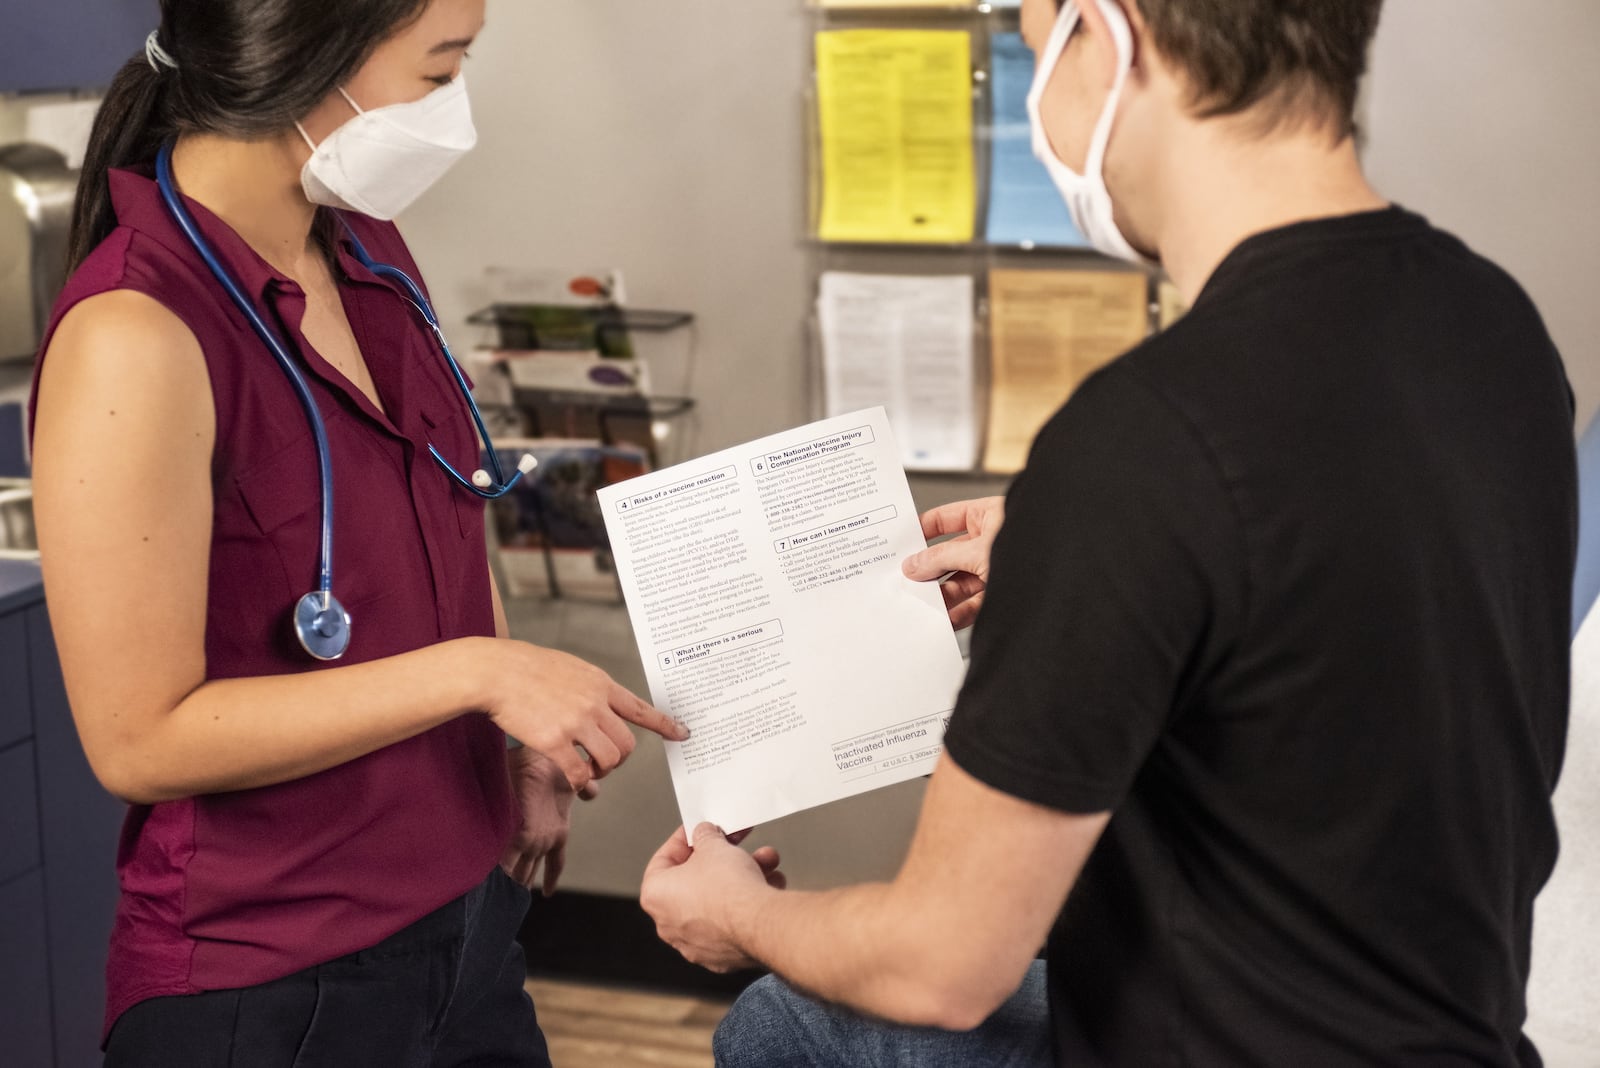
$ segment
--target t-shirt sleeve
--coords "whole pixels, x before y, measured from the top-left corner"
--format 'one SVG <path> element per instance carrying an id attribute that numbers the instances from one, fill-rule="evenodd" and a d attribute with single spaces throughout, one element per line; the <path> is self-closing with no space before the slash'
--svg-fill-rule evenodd
<path id="1" fill-rule="evenodd" d="M 1245 613 L 1244 549 L 1233 503 L 1206 446 L 1177 408 L 1146 385 L 1123 361 L 1092 377 L 1039 434 L 1028 463 L 1008 494 L 1006 519 L 994 546 L 988 591 L 973 637 L 970 669 L 945 739 L 949 755 L 968 773 L 1004 793 L 1067 812 L 1090 813 L 1116 809 L 1165 732 L 1225 655 Z"/>

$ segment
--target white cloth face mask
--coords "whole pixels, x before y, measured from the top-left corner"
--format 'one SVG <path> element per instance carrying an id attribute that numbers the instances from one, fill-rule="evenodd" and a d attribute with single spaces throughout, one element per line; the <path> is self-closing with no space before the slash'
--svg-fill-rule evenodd
<path id="1" fill-rule="evenodd" d="M 316 146 L 299 123 L 295 125 L 313 153 L 301 175 L 305 195 L 314 204 L 351 210 L 380 220 L 391 221 L 434 185 L 477 142 L 464 75 L 459 75 L 450 82 L 417 101 L 363 111 L 343 88 L 340 92 L 357 114 Z"/>
<path id="2" fill-rule="evenodd" d="M 1065 0 L 1049 41 L 1039 58 L 1034 80 L 1027 102 L 1034 154 L 1042 162 L 1065 201 L 1076 226 L 1096 250 L 1108 256 L 1133 263 L 1150 264 L 1148 259 L 1132 247 L 1116 224 L 1112 201 L 1104 180 L 1105 157 L 1120 99 L 1132 66 L 1133 54 L 1132 30 L 1122 9 L 1116 3 L 1097 0 L 1108 22 L 1118 54 L 1118 73 L 1092 137 L 1083 174 L 1074 173 L 1057 155 L 1041 120 L 1041 103 L 1046 86 L 1059 65 L 1068 42 L 1081 19 L 1079 0 Z"/>

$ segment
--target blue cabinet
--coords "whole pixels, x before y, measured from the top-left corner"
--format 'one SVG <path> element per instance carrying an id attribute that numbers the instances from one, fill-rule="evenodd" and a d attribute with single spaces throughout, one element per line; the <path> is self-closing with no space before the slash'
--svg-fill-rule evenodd
<path id="1" fill-rule="evenodd" d="M 145 38 L 159 24 L 158 0 L 24 0 L 8 6 L 0 36 L 0 92 L 105 88 L 120 67 L 142 49 Z"/>
<path id="2" fill-rule="evenodd" d="M 59 1062 L 54 1061 L 43 881 L 42 873 L 37 870 L 0 885 L 0 984 L 7 1002 L 0 1010 L 0 1049 L 4 1050 L 5 1063 L 28 1068 L 45 1068 Z"/>
<path id="3" fill-rule="evenodd" d="M 28 697 L 28 656 L 25 617 L 20 612 L 7 615 L 0 612 L 0 751 L 32 735 L 31 703 Z"/>
<path id="4" fill-rule="evenodd" d="M 35 774 L 35 747 L 31 741 L 25 741 L 0 751 L 0 886 L 5 884 L 39 867 L 41 859 L 39 820 Z"/>
<path id="5" fill-rule="evenodd" d="M 37 567 L 0 561 L 0 1063 L 27 1068 L 93 1068 L 100 1064 L 99 1042 L 104 1006 L 104 969 L 117 896 L 115 857 L 124 806 L 99 787 L 78 742 L 52 640 Z"/>

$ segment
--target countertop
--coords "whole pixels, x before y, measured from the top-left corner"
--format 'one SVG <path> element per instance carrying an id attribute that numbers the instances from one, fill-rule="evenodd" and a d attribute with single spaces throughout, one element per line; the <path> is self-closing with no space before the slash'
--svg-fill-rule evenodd
<path id="1" fill-rule="evenodd" d="M 0 560 L 0 615 L 37 603 L 44 598 L 40 566 L 34 562 Z"/>

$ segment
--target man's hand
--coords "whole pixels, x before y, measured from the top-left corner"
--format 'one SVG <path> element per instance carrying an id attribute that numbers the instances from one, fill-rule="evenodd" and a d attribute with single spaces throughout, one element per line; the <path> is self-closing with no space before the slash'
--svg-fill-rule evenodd
<path id="1" fill-rule="evenodd" d="M 959 630 L 970 626 L 975 622 L 982 604 L 988 577 L 992 544 L 1004 521 L 1004 500 L 1001 496 L 953 503 L 924 513 L 920 518 L 926 539 L 950 535 L 959 535 L 907 558 L 902 566 L 907 577 L 917 581 L 931 581 L 952 573 L 952 577 L 940 585 L 953 627 Z"/>
<path id="2" fill-rule="evenodd" d="M 769 889 L 784 889 L 787 880 L 779 869 L 779 853 L 769 846 L 748 854 L 736 845 L 743 835 L 730 837 L 712 824 L 702 823 L 694 830 L 693 845 L 681 826 L 648 863 L 641 889 L 641 904 L 656 922 L 658 935 L 691 962 L 719 973 L 755 966 L 755 962 L 740 945 L 734 917 Z"/>
<path id="3" fill-rule="evenodd" d="M 525 746 L 508 750 L 507 759 L 513 787 L 521 812 L 521 826 L 501 858 L 501 868 L 514 880 L 531 891 L 538 887 L 541 863 L 543 867 L 542 893 L 547 897 L 554 893 L 564 868 L 565 850 L 570 828 L 570 812 L 574 796 L 589 800 L 598 794 L 593 782 L 575 795 L 562 770 L 552 761 L 533 749 Z"/>
<path id="4" fill-rule="evenodd" d="M 764 849 L 749 857 L 713 826 L 703 823 L 690 838 L 680 829 L 650 861 L 640 901 L 656 922 L 659 935 L 691 961 L 718 972 L 760 963 L 814 996 L 875 1017 L 914 1026 L 970 1031 L 991 1015 L 1017 989 L 1109 819 L 1109 812 L 1076 816 L 1004 794 L 967 774 L 947 755 L 942 758 L 928 786 L 918 827 L 901 870 L 892 883 L 872 883 L 818 892 L 772 890 L 784 886 L 775 852 Z"/>

